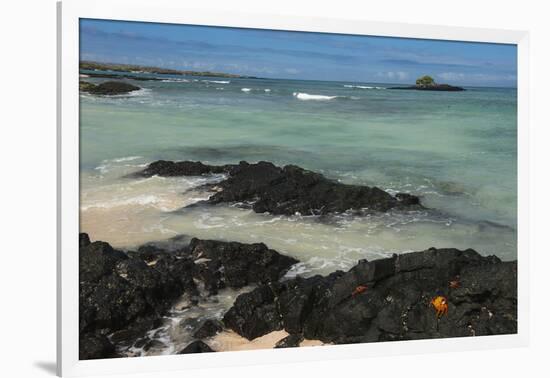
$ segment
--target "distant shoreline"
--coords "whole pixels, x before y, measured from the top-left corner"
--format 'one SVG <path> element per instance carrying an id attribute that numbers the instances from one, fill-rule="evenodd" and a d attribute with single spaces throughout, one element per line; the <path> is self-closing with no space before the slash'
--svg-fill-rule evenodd
<path id="1" fill-rule="evenodd" d="M 315 82 L 329 82 L 355 84 L 372 84 L 401 87 L 407 84 L 372 81 L 356 80 L 299 79 L 301 78 L 277 77 L 262 77 L 225 73 L 205 71 L 193 71 L 170 69 L 158 67 L 127 64 L 109 63 L 86 61 L 81 61 L 79 65 L 81 71 L 110 71 L 120 73 L 119 75 L 115 74 L 110 74 L 105 72 L 95 74 L 88 72 L 80 72 L 91 77 L 118 78 L 120 75 L 123 78 L 136 79 L 140 81 L 154 81 L 159 79 L 137 76 L 140 74 L 150 74 L 207 77 L 213 77 L 243 79 L 274 80 L 300 81 Z M 504 89 L 517 89 L 517 87 L 511 86 L 488 86 L 462 85 L 464 89 L 473 88 Z"/>
<path id="2" fill-rule="evenodd" d="M 87 61 L 81 61 L 79 65 L 79 70 L 102 71 L 110 71 L 134 74 L 153 74 L 170 75 L 193 76 L 203 76 L 229 78 L 243 78 L 256 79 L 257 77 L 234 74 L 206 71 L 201 71 L 179 70 L 148 66 L 133 65 L 129 64 L 106 63 Z"/>

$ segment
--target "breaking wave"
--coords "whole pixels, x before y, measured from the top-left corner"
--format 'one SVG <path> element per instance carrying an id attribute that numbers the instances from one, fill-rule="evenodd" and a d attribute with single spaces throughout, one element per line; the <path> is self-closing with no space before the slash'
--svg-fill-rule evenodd
<path id="1" fill-rule="evenodd" d="M 293 96 L 299 100 L 306 101 L 326 101 L 336 99 L 344 99 L 359 100 L 360 98 L 361 97 L 349 96 L 331 96 L 325 95 L 311 94 L 299 92 L 295 92 L 294 91 Z"/>
<path id="2" fill-rule="evenodd" d="M 385 87 L 371 86 L 352 85 L 345 85 L 343 86 L 347 88 L 360 89 L 386 89 Z"/>
<path id="3" fill-rule="evenodd" d="M 323 101 L 330 100 L 340 97 L 338 96 L 333 96 L 319 95 L 304 93 L 299 92 L 295 92 L 294 91 L 293 96 L 300 100 L 312 100 Z"/>

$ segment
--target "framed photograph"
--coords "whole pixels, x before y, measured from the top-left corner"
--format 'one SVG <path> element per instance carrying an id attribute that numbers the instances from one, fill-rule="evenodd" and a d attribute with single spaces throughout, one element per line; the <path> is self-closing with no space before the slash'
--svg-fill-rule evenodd
<path id="1" fill-rule="evenodd" d="M 278 15 L 217 12 L 175 8 L 171 2 L 117 1 L 105 3 L 67 2 L 58 5 L 58 202 L 58 375 L 70 376 L 158 371 L 237 365 L 497 348 L 526 345 L 528 332 L 527 159 L 527 62 L 528 36 L 526 32 L 383 23 L 352 20 L 285 17 Z"/>

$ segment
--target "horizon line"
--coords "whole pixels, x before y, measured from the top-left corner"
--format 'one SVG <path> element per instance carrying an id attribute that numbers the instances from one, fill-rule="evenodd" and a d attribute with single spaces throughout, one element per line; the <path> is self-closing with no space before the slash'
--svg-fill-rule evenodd
<path id="1" fill-rule="evenodd" d="M 208 71 L 210 70 L 204 71 L 168 67 L 164 67 L 157 65 L 145 65 L 133 63 L 120 63 L 92 60 L 83 60 L 79 58 L 79 65 L 84 62 L 91 63 L 115 65 L 121 65 L 149 68 L 154 68 L 178 71 L 183 71 L 199 73 L 208 72 L 216 74 L 230 75 L 241 76 L 236 78 L 252 79 L 277 80 L 304 81 L 333 82 L 345 82 L 365 84 L 377 84 L 406 85 L 413 85 L 416 83 L 405 83 L 379 82 L 373 81 L 369 82 L 361 81 L 339 80 L 321 79 L 302 79 L 283 77 L 264 77 L 226 72 Z M 517 84 L 514 86 L 485 86 L 475 85 L 455 84 L 460 86 L 474 88 L 498 88 L 517 89 Z M 173 74 L 156 74 L 159 75 L 175 75 Z M 120 72 L 131 72 L 129 71 L 117 71 Z M 442 85 L 447 83 L 438 83 Z M 156 73 L 149 73 L 153 75 Z"/>

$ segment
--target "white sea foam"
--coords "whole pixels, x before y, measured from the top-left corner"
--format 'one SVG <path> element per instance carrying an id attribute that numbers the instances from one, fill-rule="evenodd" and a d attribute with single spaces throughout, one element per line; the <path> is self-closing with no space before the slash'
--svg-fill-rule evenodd
<path id="1" fill-rule="evenodd" d="M 265 91 L 263 92 L 271 92 L 271 89 L 267 88 L 263 90 Z"/>
<path id="2" fill-rule="evenodd" d="M 145 96 L 151 93 L 153 91 L 149 88 L 140 88 L 139 90 L 135 90 L 128 93 L 113 95 L 105 95 L 100 97 L 104 99 L 107 98 L 111 99 L 114 98 L 121 98 L 138 97 Z"/>
<path id="3" fill-rule="evenodd" d="M 241 91 L 246 92 L 247 92 L 247 93 L 251 91 L 251 88 L 241 88 Z"/>
<path id="4" fill-rule="evenodd" d="M 141 156 L 128 156 L 130 157 L 124 157 L 111 160 L 114 162 L 123 162 L 136 160 L 141 158 Z"/>
<path id="5" fill-rule="evenodd" d="M 163 82 L 190 82 L 190 81 L 186 79 L 172 78 L 170 79 L 165 79 L 161 81 Z"/>
<path id="6" fill-rule="evenodd" d="M 148 205 L 157 207 L 162 201 L 160 197 L 153 195 L 140 195 L 128 198 L 120 199 L 114 198 L 110 200 L 106 201 L 100 201 L 92 203 L 85 205 L 81 205 L 81 210 L 84 211 L 95 208 L 99 208 L 108 209 L 115 207 L 131 205 L 139 205 L 144 206 Z M 165 208 L 161 206 L 158 206 L 160 210 L 169 211 L 170 209 Z"/>
<path id="7" fill-rule="evenodd" d="M 374 86 L 370 86 L 352 85 L 345 85 L 343 86 L 347 88 L 362 89 L 379 89 L 377 90 L 383 89 L 387 89 L 383 87 Z"/>
<path id="8" fill-rule="evenodd" d="M 203 82 L 219 84 L 229 84 L 230 82 L 231 81 L 219 80 L 202 80 Z"/>
<path id="9" fill-rule="evenodd" d="M 305 101 L 309 100 L 313 100 L 322 101 L 330 100 L 340 97 L 338 96 L 333 96 L 319 95 L 304 93 L 299 92 L 295 92 L 294 91 L 293 96 L 300 100 L 305 100 Z"/>

